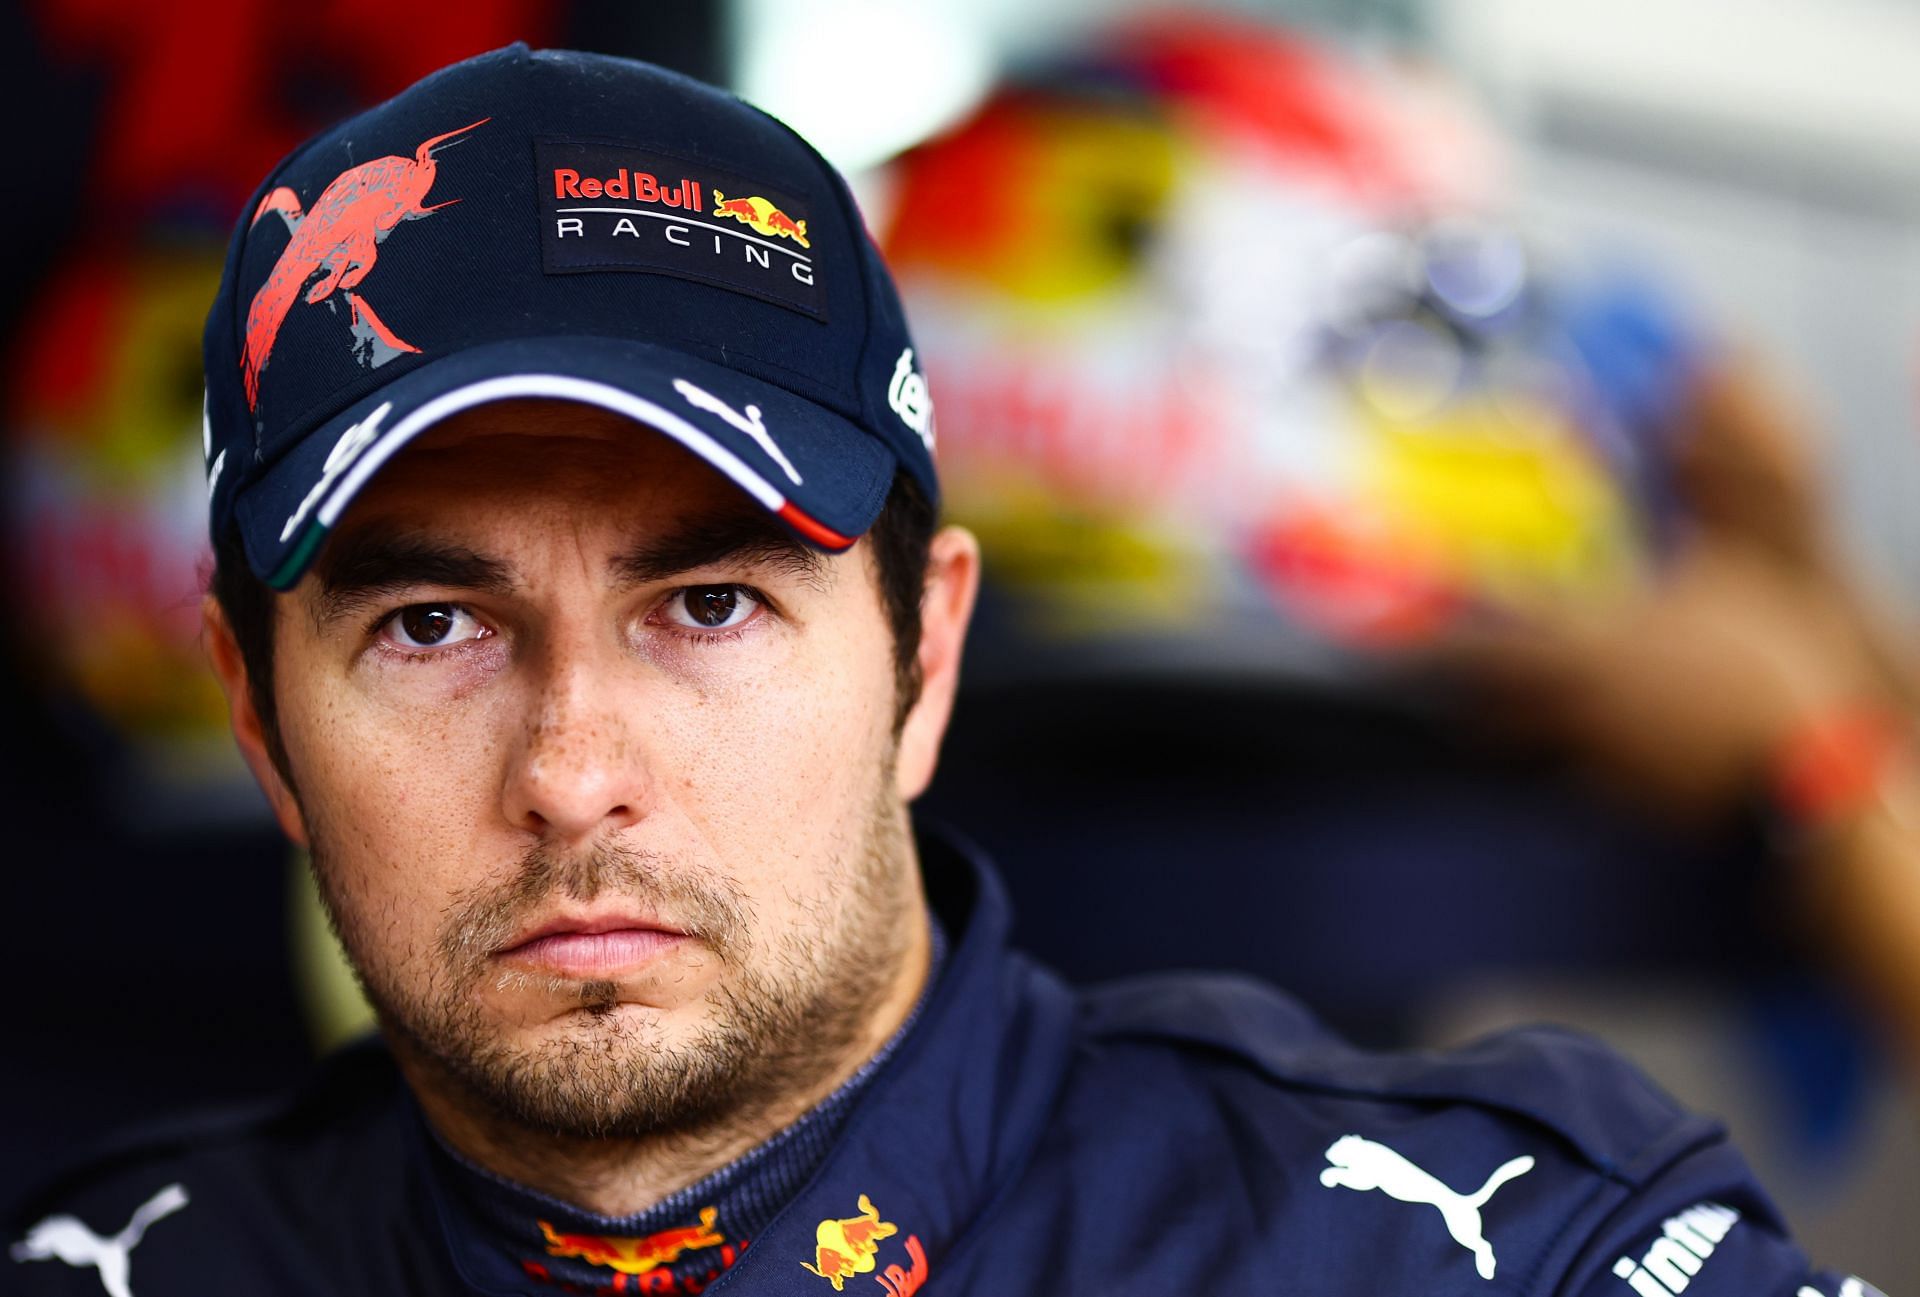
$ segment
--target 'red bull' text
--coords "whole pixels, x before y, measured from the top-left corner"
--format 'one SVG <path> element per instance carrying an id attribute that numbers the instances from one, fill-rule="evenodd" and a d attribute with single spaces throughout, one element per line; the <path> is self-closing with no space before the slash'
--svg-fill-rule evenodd
<path id="1" fill-rule="evenodd" d="M 553 172 L 554 198 L 595 199 L 603 198 L 647 202 L 697 212 L 705 211 L 699 181 L 683 178 L 670 188 L 663 185 L 653 173 L 631 172 L 624 167 L 606 178 L 584 177 L 576 170 L 556 167 Z"/>

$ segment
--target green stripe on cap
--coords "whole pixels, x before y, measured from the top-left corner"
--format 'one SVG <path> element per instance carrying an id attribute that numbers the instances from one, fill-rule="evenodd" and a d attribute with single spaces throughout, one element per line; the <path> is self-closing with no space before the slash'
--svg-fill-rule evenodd
<path id="1" fill-rule="evenodd" d="M 315 520 L 308 524 L 295 548 L 268 579 L 268 585 L 275 590 L 285 592 L 297 583 L 328 531 L 327 527 Z"/>

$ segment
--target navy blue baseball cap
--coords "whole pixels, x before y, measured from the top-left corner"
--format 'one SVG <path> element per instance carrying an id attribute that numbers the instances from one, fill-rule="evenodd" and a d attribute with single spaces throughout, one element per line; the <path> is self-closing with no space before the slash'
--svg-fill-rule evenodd
<path id="1" fill-rule="evenodd" d="M 515 45 L 453 65 L 311 140 L 278 165 L 242 213 L 204 336 L 210 523 L 216 545 L 237 530 L 252 572 L 279 590 L 295 585 L 357 491 L 409 440 L 449 416 L 485 403 L 514 398 L 561 398 L 614 410 L 682 443 L 819 549 L 845 550 L 873 523 L 900 469 L 937 500 L 932 404 L 895 289 L 842 178 L 789 127 L 724 92 L 635 60 Z"/>

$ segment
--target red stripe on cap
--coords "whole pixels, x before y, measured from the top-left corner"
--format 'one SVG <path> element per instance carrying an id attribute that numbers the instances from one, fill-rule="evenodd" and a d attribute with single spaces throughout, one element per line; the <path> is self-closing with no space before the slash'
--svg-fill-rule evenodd
<path id="1" fill-rule="evenodd" d="M 847 537 L 824 526 L 799 510 L 791 501 L 782 504 L 777 515 L 790 526 L 812 541 L 832 550 L 846 550 L 856 543 L 857 538 Z"/>

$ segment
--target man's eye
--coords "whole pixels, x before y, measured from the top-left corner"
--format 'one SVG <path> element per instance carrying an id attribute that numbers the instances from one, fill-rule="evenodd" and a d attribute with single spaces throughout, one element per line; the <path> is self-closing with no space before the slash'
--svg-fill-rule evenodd
<path id="1" fill-rule="evenodd" d="M 456 603 L 413 604 L 394 614 L 382 627 L 382 635 L 397 646 L 409 649 L 433 648 L 480 638 L 492 634 L 470 613 Z"/>
<path id="2" fill-rule="evenodd" d="M 673 595 L 666 605 L 665 612 L 668 620 L 677 625 L 696 630 L 717 630 L 730 629 L 744 624 L 761 602 L 743 586 L 723 585 L 690 587 Z"/>

